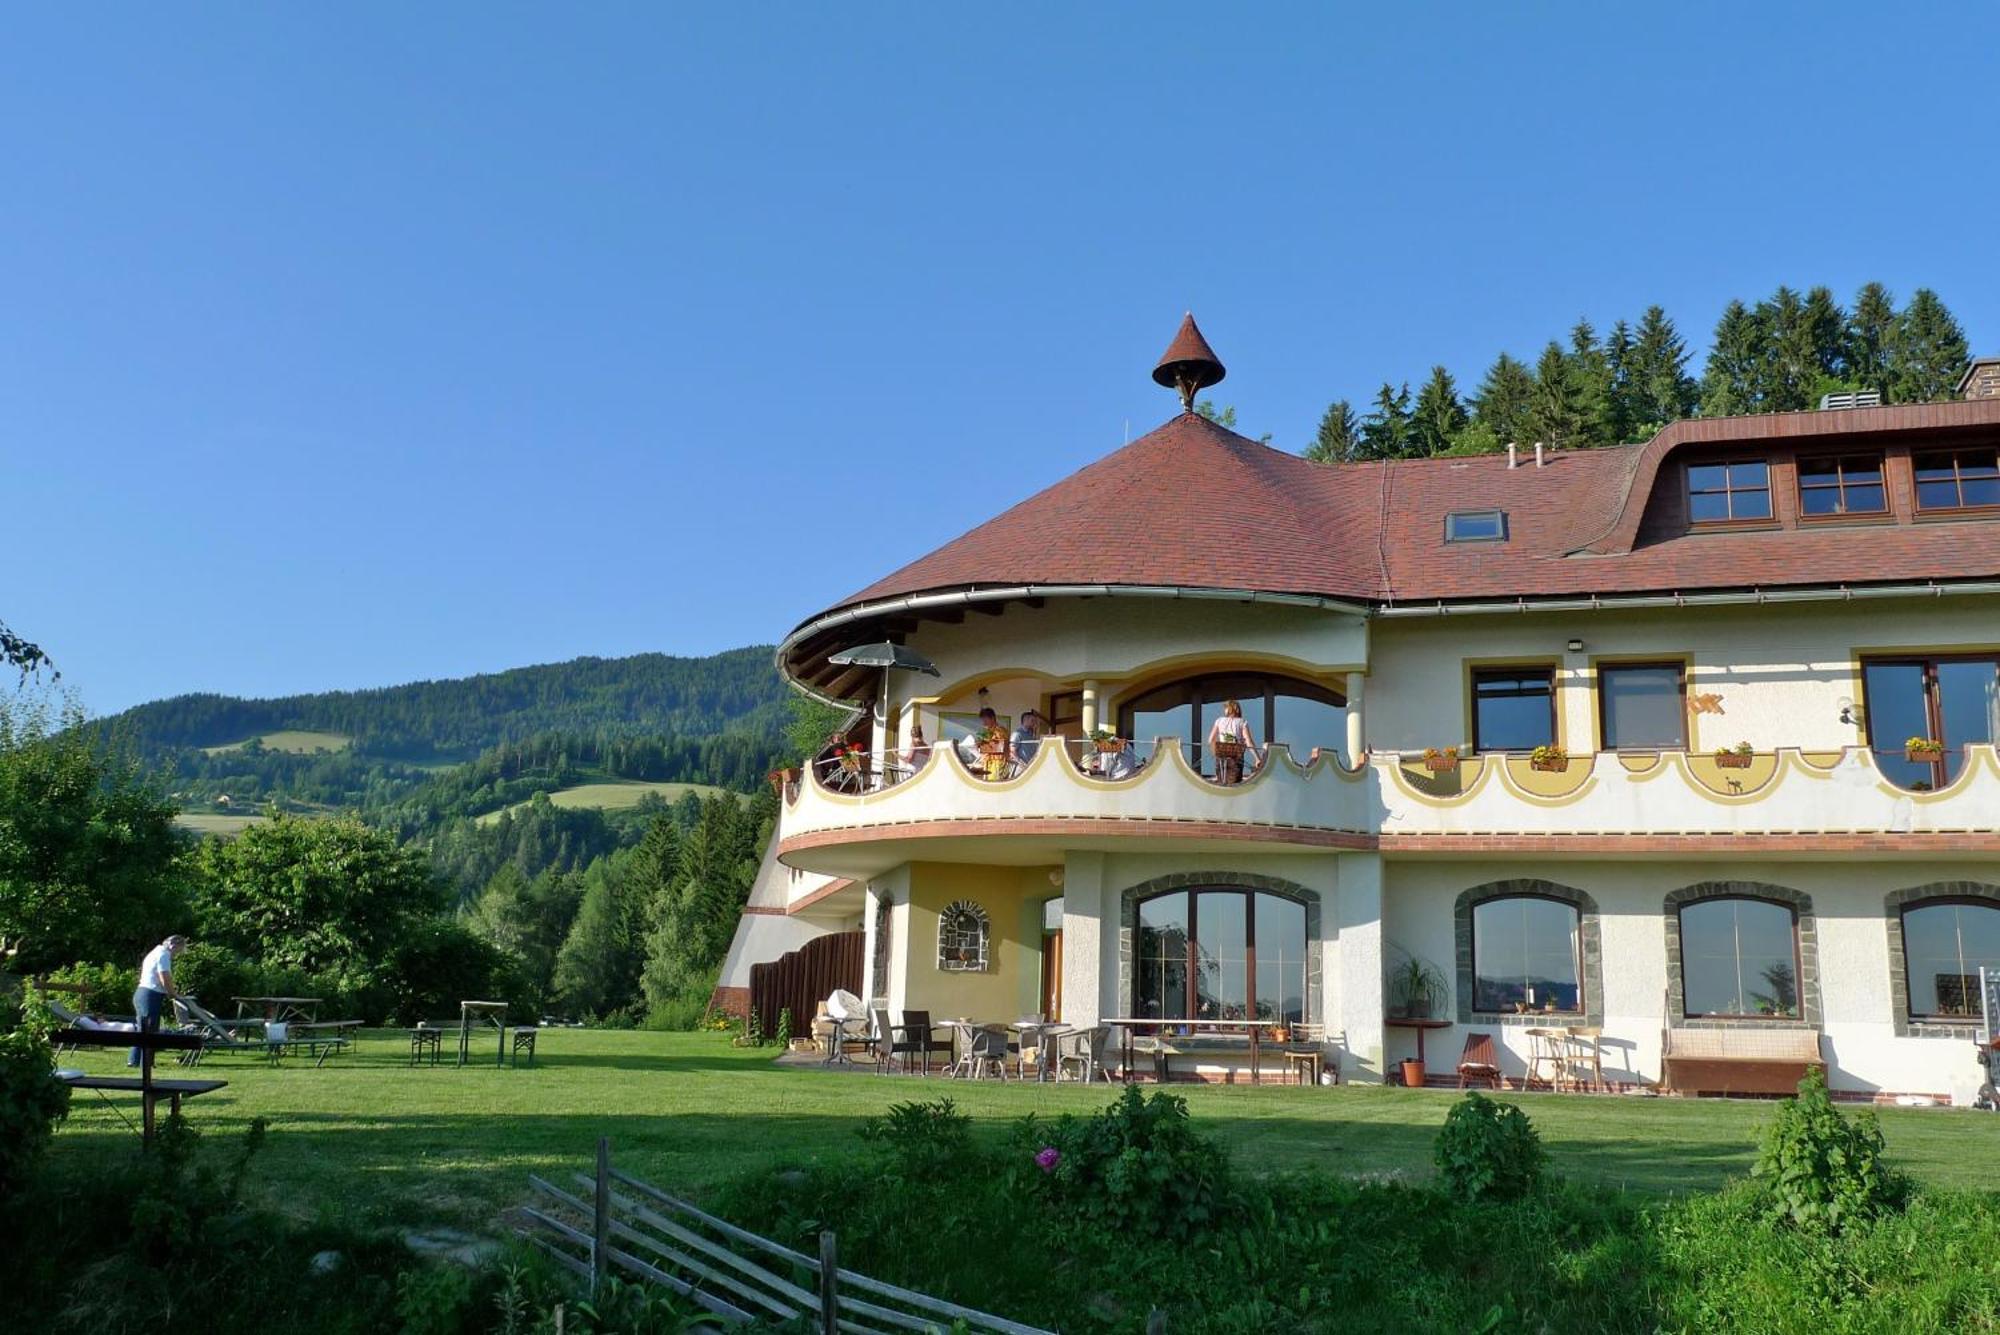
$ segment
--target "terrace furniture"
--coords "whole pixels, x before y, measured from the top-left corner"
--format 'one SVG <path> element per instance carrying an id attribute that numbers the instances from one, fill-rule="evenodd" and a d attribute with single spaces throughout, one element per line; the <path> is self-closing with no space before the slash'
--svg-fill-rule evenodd
<path id="1" fill-rule="evenodd" d="M 136 1017 L 109 1018 L 101 1016 L 81 1014 L 45 995 L 44 1002 L 52 1017 L 62 1029 L 111 1030 L 127 1033 L 137 1031 Z M 56 1054 L 60 1055 L 74 1047 L 56 1040 L 53 1045 Z"/>
<path id="2" fill-rule="evenodd" d="M 273 1055 L 272 1048 L 261 1035 L 254 1038 L 246 1037 L 239 1031 L 250 1026 L 264 1026 L 263 1020 L 222 1021 L 189 996 L 174 996 L 170 1001 L 183 1030 L 200 1038 L 200 1044 L 179 1056 L 180 1065 L 194 1066 L 211 1051 L 248 1051 L 269 1057 Z"/>
<path id="3" fill-rule="evenodd" d="M 1662 1056 L 1663 1088 L 1677 1094 L 1789 1094 L 1810 1069 L 1824 1070 L 1826 1065 L 1820 1050 L 1820 1031 L 1802 1026 L 1785 1028 L 1732 1027 L 1705 1029 L 1669 1028 L 1663 1031 Z"/>
<path id="4" fill-rule="evenodd" d="M 1036 1052 L 1037 1083 L 1052 1078 L 1053 1064 L 1045 1053 L 1049 1041 L 1070 1030 L 1070 1026 L 1052 1022 L 1041 1016 L 1019 1019 L 1006 1027 L 1019 1036 L 1016 1048 L 1016 1073 L 1025 1080 L 1027 1055 L 1031 1047 Z"/>
<path id="5" fill-rule="evenodd" d="M 1595 1092 L 1602 1092 L 1605 1088 L 1602 1067 L 1602 1028 L 1595 1026 L 1571 1026 L 1566 1031 L 1570 1049 L 1566 1063 L 1574 1087 L 1581 1088 L 1585 1069 L 1589 1072 L 1590 1088 Z"/>
<path id="6" fill-rule="evenodd" d="M 1102 1022 L 1124 1030 L 1121 1070 L 1125 1083 L 1132 1082 L 1135 1051 L 1144 1051 L 1153 1057 L 1156 1081 L 1166 1083 L 1171 1077 L 1171 1058 L 1183 1055 L 1197 1056 L 1211 1052 L 1247 1050 L 1252 1084 L 1261 1081 L 1262 1033 L 1280 1025 L 1276 1020 L 1232 1020 L 1164 1019 L 1152 1017 L 1108 1017 Z M 1150 1031 L 1141 1037 L 1139 1030 Z"/>
<path id="7" fill-rule="evenodd" d="M 904 1010 L 903 1015 L 903 1029 L 907 1031 L 921 1056 L 923 1074 L 928 1075 L 930 1056 L 934 1053 L 943 1054 L 948 1065 L 954 1053 L 954 1045 L 951 1037 L 939 1038 L 933 1033 L 933 1025 L 929 1010 Z"/>
<path id="8" fill-rule="evenodd" d="M 1074 1073 L 1073 1077 L 1087 1083 L 1100 1078 L 1109 1081 L 1109 1070 L 1106 1061 L 1106 1049 L 1111 1031 L 1110 1026 L 1101 1024 L 1084 1029 L 1071 1028 L 1056 1037 L 1055 1077 L 1059 1082 L 1067 1074 Z"/>
<path id="9" fill-rule="evenodd" d="M 476 1027 L 489 1025 L 496 1029 L 496 1066 L 505 1065 L 507 1033 L 505 1019 L 508 1003 L 501 1001 L 466 1001 L 461 1001 L 457 1065 L 462 1067 L 468 1063 L 471 1034 Z"/>
<path id="10" fill-rule="evenodd" d="M 227 1080 L 156 1080 L 153 1075 L 156 1053 L 198 1051 L 203 1041 L 199 1035 L 70 1028 L 55 1031 L 50 1037 L 57 1044 L 70 1047 L 135 1048 L 141 1053 L 140 1076 L 95 1076 L 79 1073 L 60 1076 L 70 1088 L 100 1091 L 135 1092 L 141 1095 L 143 1140 L 149 1144 L 155 1133 L 155 1108 L 162 1099 L 169 1103 L 170 1115 L 179 1114 L 181 1099 L 195 1097 L 227 1086 Z"/>
<path id="11" fill-rule="evenodd" d="M 1532 1088 L 1539 1082 L 1552 1091 L 1557 1089 L 1565 1074 L 1567 1054 L 1567 1034 L 1565 1030 L 1543 1027 L 1531 1027 L 1523 1031 L 1529 1042 L 1529 1052 L 1523 1088 Z"/>
<path id="12" fill-rule="evenodd" d="M 978 1078 L 990 1068 L 1003 1082 L 1007 1077 L 1006 1061 L 1011 1047 L 1006 1027 L 999 1025 L 980 1025 L 970 1030 L 966 1061 L 968 1078 Z"/>
<path id="13" fill-rule="evenodd" d="M 1496 1090 L 1501 1089 L 1501 1075 L 1492 1034 L 1483 1032 L 1468 1033 L 1457 1069 L 1459 1079 L 1458 1088 L 1462 1090 L 1468 1087 L 1469 1082 L 1483 1080 Z"/>
<path id="14" fill-rule="evenodd" d="M 538 1028 L 531 1026 L 520 1026 L 513 1029 L 511 1047 L 513 1064 L 518 1067 L 522 1052 L 526 1052 L 530 1067 L 534 1064 Z"/>
<path id="15" fill-rule="evenodd" d="M 263 1011 L 262 1018 L 267 1021 L 311 1023 L 317 1021 L 317 1012 L 324 999 L 314 997 L 265 996 L 237 996 L 230 999 L 237 1003 L 239 1019 L 249 1018 L 248 1013 L 252 1008 Z"/>
<path id="16" fill-rule="evenodd" d="M 1323 1026 L 1296 1024 L 1291 1026 L 1295 1040 L 1282 1049 L 1282 1054 L 1295 1083 L 1302 1085 L 1319 1085 L 1327 1068 L 1325 1057 L 1326 1038 Z M 1337 1063 L 1333 1068 L 1335 1084 L 1340 1079 Z"/>
<path id="17" fill-rule="evenodd" d="M 835 991 L 825 1002 L 827 1018 L 833 1027 L 824 1066 L 852 1064 L 846 1052 L 848 1027 L 866 1025 L 867 1018 L 863 1004 L 853 993 L 841 989 Z"/>
<path id="18" fill-rule="evenodd" d="M 431 1066 L 437 1065 L 441 1051 L 441 1040 L 447 1025 L 420 1022 L 409 1029 L 410 1053 L 410 1066 L 416 1067 L 423 1056 L 428 1055 Z"/>
<path id="19" fill-rule="evenodd" d="M 1390 1016 L 1383 1019 L 1384 1028 L 1410 1028 L 1416 1033 L 1416 1061 L 1420 1064 L 1425 1063 L 1425 1036 L 1427 1032 L 1451 1027 L 1453 1021 L 1423 1017 L 1402 1017 Z"/>

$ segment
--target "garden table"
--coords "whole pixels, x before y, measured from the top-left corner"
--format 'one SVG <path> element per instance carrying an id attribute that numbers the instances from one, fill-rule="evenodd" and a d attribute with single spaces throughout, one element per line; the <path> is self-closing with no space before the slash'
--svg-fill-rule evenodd
<path id="1" fill-rule="evenodd" d="M 1451 1027 L 1453 1022 L 1448 1020 L 1416 1017 L 1396 1017 L 1392 1016 L 1383 1018 L 1384 1028 L 1407 1028 L 1415 1030 L 1417 1062 L 1425 1063 L 1425 1034 L 1429 1031 Z"/>
<path id="2" fill-rule="evenodd" d="M 462 1067 L 468 1063 L 471 1033 L 477 1024 L 491 1024 L 498 1032 L 496 1065 L 504 1066 L 506 1054 L 506 1034 L 505 1019 L 508 1003 L 501 1001 L 468 1001 L 461 1001 L 461 1014 L 459 1033 L 458 1065 Z"/>
<path id="3" fill-rule="evenodd" d="M 1261 1035 L 1267 1030 L 1290 1026 L 1288 1021 L 1236 1019 L 1231 1020 L 1169 1019 L 1150 1017 L 1107 1017 L 1100 1022 L 1123 1030 L 1123 1044 L 1121 1062 L 1121 1080 L 1131 1084 L 1135 1033 L 1142 1028 L 1164 1031 L 1179 1031 L 1172 1036 L 1198 1037 L 1205 1032 L 1221 1036 L 1242 1032 L 1247 1037 L 1252 1084 L 1261 1083 Z M 1167 1068 L 1163 1059 L 1158 1068 L 1163 1078 Z"/>
<path id="4" fill-rule="evenodd" d="M 829 1016 L 826 1021 L 834 1027 L 829 1039 L 828 1052 L 822 1064 L 829 1067 L 840 1064 L 852 1065 L 852 1059 L 845 1053 L 848 1026 L 864 1026 L 867 1022 L 867 1016 L 851 1016 L 836 1018 Z"/>
<path id="5" fill-rule="evenodd" d="M 262 996 L 232 996 L 238 1007 L 237 1018 L 244 1018 L 252 1007 L 261 1009 L 265 1021 L 312 1023 L 317 1022 L 317 1012 L 324 999 L 315 997 Z"/>
<path id="6" fill-rule="evenodd" d="M 1074 1031 L 1074 1027 L 1059 1022 L 1032 1020 L 1021 1020 L 1008 1025 L 1019 1037 L 1019 1052 L 1017 1058 L 1017 1072 L 1025 1079 L 1025 1051 L 1032 1045 L 1038 1050 L 1037 1083 L 1050 1079 L 1055 1064 L 1050 1060 L 1051 1044 L 1064 1035 Z"/>

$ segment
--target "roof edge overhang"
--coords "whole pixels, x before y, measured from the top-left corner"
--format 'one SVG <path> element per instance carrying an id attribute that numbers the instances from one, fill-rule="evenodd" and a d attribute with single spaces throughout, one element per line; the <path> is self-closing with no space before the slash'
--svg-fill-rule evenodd
<path id="1" fill-rule="evenodd" d="M 792 670 L 792 652 L 803 640 L 843 626 L 899 614 L 914 614 L 979 604 L 1037 599 L 1103 597 L 1222 601 L 1311 608 L 1364 617 L 1373 611 L 1368 602 L 1304 593 L 1198 586 L 1112 584 L 1107 582 L 997 585 L 927 591 L 856 603 L 830 610 L 795 626 L 775 648 L 774 663 L 792 688 L 822 703 L 845 706 L 852 702 L 824 696 L 799 680 Z"/>
<path id="2" fill-rule="evenodd" d="M 1372 609 L 1369 615 L 1386 618 L 1403 618 L 1512 613 L 1519 614 L 1739 606 L 1907 598 L 2000 595 L 2000 580 L 1933 580 L 1914 582 L 1808 584 L 1716 590 L 1635 592 L 1627 594 L 1558 595 L 1485 599 L 1427 600 L 1386 604 Z"/>

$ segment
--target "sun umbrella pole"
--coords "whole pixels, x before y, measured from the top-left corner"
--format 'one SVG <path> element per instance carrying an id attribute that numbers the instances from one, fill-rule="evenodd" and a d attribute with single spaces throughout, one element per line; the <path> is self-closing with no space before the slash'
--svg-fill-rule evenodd
<path id="1" fill-rule="evenodd" d="M 889 673 L 886 667 L 881 670 L 877 701 L 871 725 L 871 761 L 878 783 L 885 772 L 888 745 Z"/>

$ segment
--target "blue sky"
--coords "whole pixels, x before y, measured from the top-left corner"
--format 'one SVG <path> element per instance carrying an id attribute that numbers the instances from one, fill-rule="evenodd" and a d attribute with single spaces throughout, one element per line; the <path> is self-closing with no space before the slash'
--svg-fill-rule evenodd
<path id="1" fill-rule="evenodd" d="M 21 9 L 0 49 L 0 477 L 0 617 L 50 650 L 93 711 L 194 689 L 261 695 L 463 674 L 586 654 L 699 653 L 776 637 L 804 617 L 1171 415 L 1147 371 L 1189 306 L 1231 369 L 1219 392 L 1249 432 L 1301 447 L 1328 401 L 1446 364 L 1468 387 L 1502 347 L 1527 357 L 1585 313 L 1601 327 L 1662 302 L 1699 347 L 1725 300 L 1790 285 L 1937 287 L 1982 351 L 2000 350 L 1995 176 L 1980 147 L 1999 64 L 1976 8 L 1505 6 L 558 6 L 350 5 Z"/>

